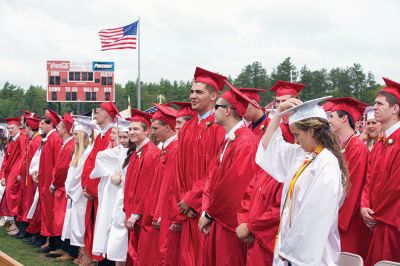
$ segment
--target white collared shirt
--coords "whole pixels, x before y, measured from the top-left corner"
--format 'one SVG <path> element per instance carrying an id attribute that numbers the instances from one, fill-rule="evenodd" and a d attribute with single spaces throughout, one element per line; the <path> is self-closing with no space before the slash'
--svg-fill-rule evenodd
<path id="1" fill-rule="evenodd" d="M 109 123 L 107 126 L 102 129 L 101 129 L 100 133 L 102 137 L 105 135 L 108 130 L 114 126 L 114 125 L 113 123 Z"/>
<path id="2" fill-rule="evenodd" d="M 386 138 L 387 138 L 392 134 L 398 129 L 400 128 L 400 121 L 399 121 L 393 125 L 388 129 L 385 132 Z"/>
<path id="3" fill-rule="evenodd" d="M 56 129 L 52 129 L 52 130 L 48 132 L 46 136 L 46 141 L 47 139 L 52 133 L 56 131 Z"/>
<path id="4" fill-rule="evenodd" d="M 211 115 L 212 111 L 212 109 L 202 115 L 198 114 L 198 120 L 201 121 L 207 118 Z"/>
<path id="5" fill-rule="evenodd" d="M 162 149 L 164 149 L 172 142 L 176 139 L 177 139 L 177 135 L 176 134 L 172 136 L 165 141 L 162 146 Z"/>
<path id="6" fill-rule="evenodd" d="M 72 136 L 69 137 L 64 140 L 63 141 L 62 148 L 74 137 Z"/>
<path id="7" fill-rule="evenodd" d="M 150 141 L 149 138 L 145 138 L 141 143 L 136 146 L 136 153 L 138 151 L 146 144 Z"/>
<path id="8" fill-rule="evenodd" d="M 17 140 L 20 135 L 20 132 L 18 132 L 16 136 L 12 137 L 12 140 L 15 141 Z"/>
<path id="9" fill-rule="evenodd" d="M 245 125 L 244 121 L 242 120 L 241 120 L 234 126 L 231 129 L 225 136 L 224 140 L 227 140 L 228 138 L 233 139 L 235 136 L 235 134 L 234 134 L 236 131 L 237 130 Z M 228 141 L 225 145 L 224 149 L 220 156 L 220 162 L 222 162 L 224 154 L 228 146 L 230 141 Z"/>

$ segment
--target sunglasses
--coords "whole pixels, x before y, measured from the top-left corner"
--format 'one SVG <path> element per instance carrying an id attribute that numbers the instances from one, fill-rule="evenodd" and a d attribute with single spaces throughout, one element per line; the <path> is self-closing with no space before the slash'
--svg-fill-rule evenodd
<path id="1" fill-rule="evenodd" d="M 229 108 L 234 109 L 232 107 L 224 105 L 215 104 L 215 105 L 214 109 L 217 110 L 219 109 L 217 108 Z"/>

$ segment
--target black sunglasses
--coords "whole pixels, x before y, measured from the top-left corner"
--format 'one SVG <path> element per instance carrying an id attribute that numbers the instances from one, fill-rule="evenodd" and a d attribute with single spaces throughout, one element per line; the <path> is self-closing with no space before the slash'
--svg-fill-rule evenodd
<path id="1" fill-rule="evenodd" d="M 215 109 L 216 110 L 221 107 L 222 108 L 229 108 L 234 109 L 232 107 L 224 105 L 215 104 L 214 110 Z"/>

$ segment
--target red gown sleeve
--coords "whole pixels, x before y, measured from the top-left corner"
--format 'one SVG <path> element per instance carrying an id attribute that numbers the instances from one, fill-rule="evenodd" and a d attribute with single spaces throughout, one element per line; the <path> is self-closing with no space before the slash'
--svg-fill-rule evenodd
<path id="1" fill-rule="evenodd" d="M 341 230 L 346 232 L 351 219 L 356 212 L 359 212 L 360 198 L 367 168 L 368 158 L 368 149 L 357 137 L 351 140 L 353 146 L 347 148 L 344 154 L 349 170 L 350 189 L 347 193 L 345 200 L 339 212 L 339 216 L 338 225 Z"/>
<path id="2" fill-rule="evenodd" d="M 70 164 L 71 161 L 74 144 L 73 140 L 71 140 L 60 151 L 56 165 L 53 171 L 53 176 L 52 185 L 58 188 L 64 187 L 65 181 L 67 177 L 68 171 Z"/>

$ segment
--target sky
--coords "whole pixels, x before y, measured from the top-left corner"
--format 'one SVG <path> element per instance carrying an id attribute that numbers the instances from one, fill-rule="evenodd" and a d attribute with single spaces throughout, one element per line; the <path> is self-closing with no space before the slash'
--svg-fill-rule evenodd
<path id="1" fill-rule="evenodd" d="M 138 50 L 122 50 L 100 51 L 99 30 L 127 25 L 140 18 L 140 36 L 141 80 L 145 82 L 157 82 L 162 79 L 191 81 L 196 65 L 235 78 L 245 66 L 255 61 L 260 61 L 268 73 L 288 56 L 298 68 L 306 64 L 311 69 L 342 67 L 350 66 L 354 63 L 360 63 L 366 71 L 371 71 L 380 83 L 382 75 L 400 82 L 400 15 L 400 0 L 267 0 L 229 1 L 207 0 L 198 1 L 186 0 L 153 1 L 93 0 L 39 0 L 0 0 L 0 87 L 7 81 L 24 88 L 34 85 L 46 86 L 46 60 L 94 61 L 115 61 L 115 82 L 124 84 L 129 80 L 136 80 L 138 73 Z"/>

